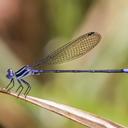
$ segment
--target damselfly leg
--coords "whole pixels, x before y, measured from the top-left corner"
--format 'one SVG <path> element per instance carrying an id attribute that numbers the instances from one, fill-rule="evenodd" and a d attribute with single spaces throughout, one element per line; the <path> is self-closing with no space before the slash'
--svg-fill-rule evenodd
<path id="1" fill-rule="evenodd" d="M 30 91 L 31 89 L 31 87 L 29 83 L 22 79 L 16 81 L 19 83 L 19 86 L 16 90 L 17 93 L 18 91 L 20 92 L 16 95 L 19 96 L 21 94 L 24 88 L 23 85 L 24 84 L 28 86 L 27 87 L 26 91 L 25 89 L 24 96 L 26 97 Z M 11 89 L 13 89 L 15 84 L 14 83 L 14 79 L 11 79 L 8 85 L 6 85 L 8 86 L 4 88 L 7 90 L 8 93 Z M 23 84 L 22 84 L 22 83 L 23 83 Z"/>
<path id="2" fill-rule="evenodd" d="M 11 79 L 9 83 L 5 88 L 7 91 L 8 93 L 14 86 L 14 79 Z M 11 85 L 12 82 L 12 87 Z"/>
<path id="3" fill-rule="evenodd" d="M 24 94 L 25 96 L 26 97 L 30 91 L 31 89 L 31 88 L 30 84 L 26 81 L 22 79 L 21 80 L 26 86 L 27 84 L 27 88 Z"/>
<path id="4" fill-rule="evenodd" d="M 17 80 L 19 84 L 19 86 L 16 91 L 17 92 L 19 91 L 19 93 L 18 93 L 17 97 L 18 96 L 20 95 L 23 90 L 23 86 L 20 80 Z M 21 90 L 20 91 L 18 90 L 21 88 Z"/>

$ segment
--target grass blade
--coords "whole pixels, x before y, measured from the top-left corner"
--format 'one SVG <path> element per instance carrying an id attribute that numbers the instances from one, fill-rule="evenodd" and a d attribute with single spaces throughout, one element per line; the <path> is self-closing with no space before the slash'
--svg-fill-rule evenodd
<path id="1" fill-rule="evenodd" d="M 79 110 L 81 109 L 76 109 L 76 108 L 61 104 L 51 101 L 38 98 L 30 96 L 28 96 L 25 98 L 24 96 L 20 95 L 18 98 L 23 100 L 27 102 L 29 102 L 33 104 L 48 110 L 63 116 L 72 120 L 74 120 L 74 121 L 89 127 L 92 128 L 125 128 L 125 127 L 113 122 L 109 120 L 104 119 L 100 117 L 84 111 Z M 6 90 L 4 89 L 0 89 L 0 92 L 3 93 L 16 97 L 17 97 L 17 94 L 15 93 L 10 92 L 6 92 Z"/>

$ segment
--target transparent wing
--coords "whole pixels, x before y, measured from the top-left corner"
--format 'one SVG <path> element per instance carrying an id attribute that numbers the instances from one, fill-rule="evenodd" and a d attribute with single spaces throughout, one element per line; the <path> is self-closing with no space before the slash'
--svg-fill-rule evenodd
<path id="1" fill-rule="evenodd" d="M 37 66 L 46 65 L 58 64 L 73 60 L 74 59 L 78 58 L 84 55 L 85 54 L 97 45 L 101 39 L 101 35 L 96 32 L 89 32 L 91 33 L 87 33 L 81 36 L 76 39 L 71 41 L 65 45 L 61 47 L 54 51 L 45 58 L 36 63 L 37 64 L 31 65 L 35 67 Z"/>

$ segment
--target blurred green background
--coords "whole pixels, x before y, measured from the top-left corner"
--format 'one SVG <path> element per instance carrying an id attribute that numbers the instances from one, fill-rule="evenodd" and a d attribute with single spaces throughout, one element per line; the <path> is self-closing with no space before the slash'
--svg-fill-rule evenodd
<path id="1" fill-rule="evenodd" d="M 0 76 L 1 88 L 7 85 L 9 81 L 5 77 L 7 69 L 10 68 L 14 69 L 15 71 L 26 64 L 31 64 L 49 53 L 50 51 L 54 50 L 69 40 L 87 32 L 96 31 L 102 35 L 102 39 L 98 46 L 86 55 L 76 60 L 64 64 L 46 67 L 41 67 L 48 69 L 111 69 L 126 68 L 128 65 L 128 28 L 128 0 L 110 0 L 106 1 L 102 0 L 32 0 L 13 0 L 13 2 L 9 0 L 1 0 L 0 3 Z M 70 73 L 68 74 L 45 74 L 39 77 L 32 77 L 27 78 L 28 82 L 32 84 L 32 89 L 30 95 L 50 100 L 69 105 L 96 114 L 100 116 L 122 124 L 128 126 L 128 74 L 76 74 Z M 75 128 L 83 128 L 84 126 L 45 110 L 30 104 L 20 101 L 15 98 L 1 94 L 0 99 L 1 103 L 0 108 L 0 121 L 1 127 L 10 128 L 68 128 L 66 127 Z"/>

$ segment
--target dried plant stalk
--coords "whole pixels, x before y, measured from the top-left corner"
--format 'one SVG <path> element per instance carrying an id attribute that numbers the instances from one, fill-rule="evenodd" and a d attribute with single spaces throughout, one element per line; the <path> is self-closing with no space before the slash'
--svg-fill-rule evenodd
<path id="1" fill-rule="evenodd" d="M 27 96 L 26 98 L 22 95 L 21 94 L 18 98 L 31 103 L 48 110 L 63 116 L 72 120 L 79 123 L 89 127 L 92 128 L 125 128 L 125 127 L 120 125 L 120 124 L 115 123 L 109 120 L 107 120 L 92 114 L 69 106 L 61 104 L 51 101 L 38 98 L 30 96 Z M 0 89 L 0 92 L 3 93 L 16 97 L 17 97 L 17 94 L 15 93 L 10 92 L 6 92 L 6 90 L 2 89 Z"/>

